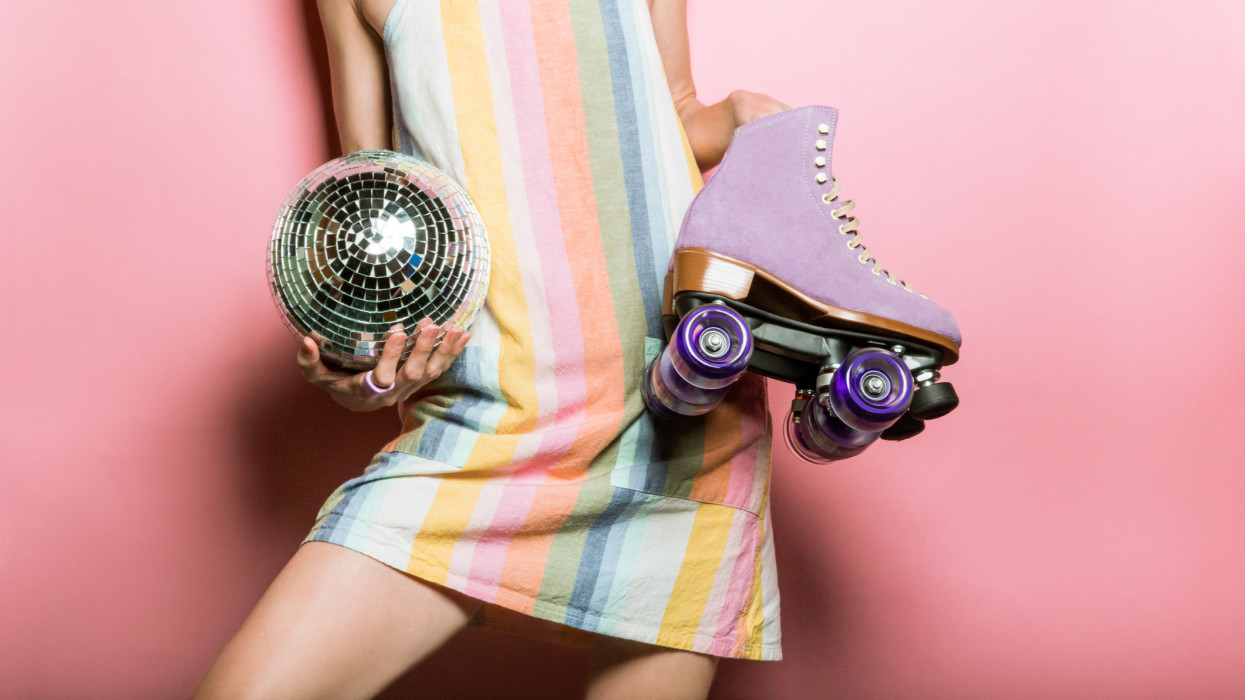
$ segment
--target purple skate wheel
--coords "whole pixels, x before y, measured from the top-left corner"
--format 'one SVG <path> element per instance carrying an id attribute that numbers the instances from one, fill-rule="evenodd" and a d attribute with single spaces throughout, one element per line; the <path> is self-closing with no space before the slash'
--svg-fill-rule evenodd
<path id="1" fill-rule="evenodd" d="M 752 331 L 740 314 L 728 307 L 712 304 L 696 307 L 681 319 L 668 346 L 671 362 L 680 377 L 690 384 L 705 389 L 715 389 L 729 386 L 747 369 L 753 350 Z"/>
<path id="2" fill-rule="evenodd" d="M 711 389 L 699 387 L 685 380 L 677 371 L 671 358 L 671 346 L 667 346 L 650 365 L 646 372 L 645 380 L 642 385 L 642 393 L 647 406 L 656 414 L 668 419 L 680 416 L 692 416 L 704 414 L 716 407 L 728 390 L 730 386 Z"/>
<path id="3" fill-rule="evenodd" d="M 900 358 L 887 350 L 878 348 L 860 348 L 848 354 L 833 376 L 828 391 L 829 404 L 835 416 L 848 426 L 864 432 L 880 432 L 889 427 L 907 411 L 913 396 L 913 379 L 911 373 Z"/>
<path id="4" fill-rule="evenodd" d="M 713 409 L 722 400 L 730 386 L 747 369 L 753 350 L 751 330 L 740 314 L 727 307 L 718 305 L 703 305 L 691 311 L 681 319 L 670 342 L 648 368 L 643 388 L 646 404 L 656 413 L 667 417 L 701 415 Z"/>
<path id="5" fill-rule="evenodd" d="M 879 433 L 860 431 L 852 428 L 833 416 L 818 401 L 808 401 L 798 417 L 792 412 L 788 413 L 785 432 L 787 444 L 800 458 L 813 463 L 824 463 L 846 459 L 860 454 L 879 437 Z"/>

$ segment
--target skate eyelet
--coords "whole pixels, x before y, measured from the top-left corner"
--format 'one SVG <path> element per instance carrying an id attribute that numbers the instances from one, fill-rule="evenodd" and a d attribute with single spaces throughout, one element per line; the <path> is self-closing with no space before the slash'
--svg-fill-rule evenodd
<path id="1" fill-rule="evenodd" d="M 821 168 L 825 167 L 827 162 L 824 156 L 818 156 L 814 162 L 816 167 Z"/>
<path id="2" fill-rule="evenodd" d="M 825 135 L 829 134 L 829 125 L 824 123 L 819 125 L 818 130 L 819 133 Z"/>
<path id="3" fill-rule="evenodd" d="M 816 178 L 816 182 L 820 184 L 824 184 L 827 180 L 825 173 L 817 173 Z"/>
<path id="4" fill-rule="evenodd" d="M 827 204 L 831 204 L 833 200 L 829 196 L 828 194 L 822 194 L 822 201 Z M 833 210 L 831 213 L 832 218 L 838 219 L 839 217 L 835 216 L 835 212 Z"/>
<path id="5" fill-rule="evenodd" d="M 845 226 L 840 224 L 839 229 L 840 234 L 844 235 L 848 235 L 850 233 L 844 230 Z M 853 248 L 857 247 L 850 242 L 848 244 L 849 247 L 855 249 Z M 833 217 L 833 212 L 832 215 Z"/>
<path id="6" fill-rule="evenodd" d="M 815 142 L 815 146 L 818 151 L 825 151 L 827 148 L 827 143 L 825 139 L 820 139 Z"/>

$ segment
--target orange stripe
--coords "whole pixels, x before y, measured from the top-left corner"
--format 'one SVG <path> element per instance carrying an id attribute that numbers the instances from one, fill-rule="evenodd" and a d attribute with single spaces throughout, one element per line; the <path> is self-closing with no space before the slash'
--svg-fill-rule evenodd
<path id="1" fill-rule="evenodd" d="M 740 406 L 732 401 L 725 401 L 705 416 L 705 429 L 706 442 L 712 444 L 712 448 L 706 451 L 700 470 L 693 480 L 689 496 L 693 500 L 715 502 L 722 502 L 728 495 L 732 461 L 740 451 L 743 440 Z M 742 503 L 731 505 L 746 505 L 748 499 L 744 498 Z"/>

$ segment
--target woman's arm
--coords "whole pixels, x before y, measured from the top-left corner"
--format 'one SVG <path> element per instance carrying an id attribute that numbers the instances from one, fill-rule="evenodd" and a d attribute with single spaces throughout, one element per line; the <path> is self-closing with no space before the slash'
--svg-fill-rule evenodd
<path id="1" fill-rule="evenodd" d="M 723 101 L 706 106 L 697 99 L 695 86 L 692 79 L 686 16 L 686 0 L 648 0 L 656 40 L 674 102 L 698 165 L 702 171 L 712 168 L 721 161 L 736 127 L 749 121 L 789 108 L 784 104 L 766 95 L 739 90 L 732 92 Z"/>
<path id="2" fill-rule="evenodd" d="M 381 40 L 367 23 L 355 0 L 317 0 L 319 10 L 327 41 L 334 110 L 343 152 L 348 153 L 363 149 L 391 148 L 391 112 L 387 66 Z"/>

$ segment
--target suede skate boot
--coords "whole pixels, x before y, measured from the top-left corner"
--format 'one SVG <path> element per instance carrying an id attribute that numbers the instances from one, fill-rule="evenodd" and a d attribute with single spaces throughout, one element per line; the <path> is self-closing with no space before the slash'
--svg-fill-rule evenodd
<path id="1" fill-rule="evenodd" d="M 754 296 L 776 285 L 794 298 L 808 297 L 796 320 L 837 320 L 849 325 L 875 329 L 930 342 L 944 349 L 943 365 L 955 362 L 961 340 L 959 328 L 951 314 L 881 267 L 862 243 L 851 201 L 841 201 L 831 162 L 837 115 L 835 108 L 813 106 L 782 112 L 739 126 L 718 170 L 696 197 L 686 213 L 671 265 L 676 290 L 708 288 L 680 278 L 697 272 L 723 256 L 736 260 L 726 280 L 700 280 L 724 287 L 719 291 L 733 298 L 750 293 L 743 287 L 754 274 L 763 278 L 765 289 L 751 291 Z M 720 264 L 717 273 L 729 269 Z"/>
<path id="2" fill-rule="evenodd" d="M 951 385 L 938 382 L 940 368 L 958 360 L 961 335 L 954 316 L 881 267 L 862 243 L 851 200 L 839 200 L 839 186 L 830 166 L 838 110 L 828 107 L 805 107 L 768 116 L 739 127 L 717 172 L 694 199 L 685 216 L 666 282 L 664 315 L 671 344 L 650 372 L 650 404 L 686 415 L 711 407 L 741 366 L 797 385 L 794 424 L 804 415 L 802 446 L 824 458 L 839 459 L 860 452 L 871 438 L 904 439 L 921 431 L 924 420 L 945 415 L 959 402 Z M 713 305 L 716 311 L 692 313 L 703 305 Z M 804 406 L 813 397 L 824 410 Z"/>

